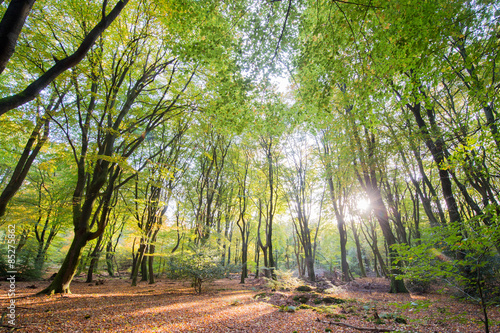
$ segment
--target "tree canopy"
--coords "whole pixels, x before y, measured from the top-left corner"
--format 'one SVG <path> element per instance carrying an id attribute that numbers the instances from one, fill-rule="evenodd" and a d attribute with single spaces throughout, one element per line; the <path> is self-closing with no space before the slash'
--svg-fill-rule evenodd
<path id="1" fill-rule="evenodd" d="M 16 225 L 18 263 L 25 273 L 40 276 L 57 265 L 57 275 L 44 293 L 68 293 L 74 275 L 106 268 L 109 275 L 129 268 L 134 286 L 139 276 L 153 284 L 155 273 L 194 278 L 198 292 L 204 279 L 219 277 L 240 265 L 242 284 L 251 272 L 276 279 L 276 270 L 296 269 L 299 275 L 314 281 L 319 271 L 338 269 L 344 281 L 370 274 L 390 277 L 392 292 L 406 292 L 416 282 L 441 277 L 470 294 L 480 293 L 485 298 L 482 287 L 498 278 L 500 246 L 499 207 L 500 143 L 497 106 L 500 86 L 498 68 L 500 21 L 498 3 L 489 0 L 423 1 L 218 1 L 72 1 L 13 1 L 0 3 L 0 219 L 4 236 L 9 225 Z"/>

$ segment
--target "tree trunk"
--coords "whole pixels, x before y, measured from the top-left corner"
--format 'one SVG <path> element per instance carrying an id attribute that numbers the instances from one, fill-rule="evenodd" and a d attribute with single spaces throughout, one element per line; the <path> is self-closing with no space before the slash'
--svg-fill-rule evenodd
<path id="1" fill-rule="evenodd" d="M 3 190 L 0 195 L 0 217 L 4 216 L 6 212 L 7 206 L 10 201 L 21 187 L 37 155 L 47 140 L 49 133 L 50 118 L 47 114 L 37 120 L 37 123 L 30 136 L 25 146 L 22 154 L 18 161 L 13 173 L 9 181 Z M 42 126 L 44 130 L 41 136 Z M 33 147 L 36 141 L 36 144 L 34 148 Z"/>
<path id="2" fill-rule="evenodd" d="M 38 294 L 70 293 L 71 293 L 69 287 L 78 266 L 82 250 L 88 242 L 89 234 L 87 231 L 75 230 L 75 234 L 71 246 L 61 267 L 50 285 Z"/>
<path id="3" fill-rule="evenodd" d="M 363 262 L 362 252 L 359 237 L 359 235 L 353 221 L 351 221 L 351 228 L 353 232 L 353 236 L 355 241 L 357 254 L 358 264 L 358 265 L 360 269 L 361 277 L 366 277 L 366 271 Z"/>
<path id="4" fill-rule="evenodd" d="M 146 250 L 146 245 L 141 239 L 141 243 L 137 252 L 132 269 L 131 277 L 132 281 L 132 286 L 136 286 L 137 284 L 137 280 L 140 267 L 141 268 L 143 260 L 144 254 L 145 248 Z"/>
<path id="5" fill-rule="evenodd" d="M 247 266 L 248 256 L 248 245 L 247 241 L 243 240 L 242 243 L 242 270 L 241 274 L 240 283 L 243 284 L 245 283 L 245 278 L 248 278 L 248 270 Z"/>
<path id="6" fill-rule="evenodd" d="M 77 65 L 86 55 L 101 35 L 118 16 L 129 0 L 120 0 L 110 12 L 98 22 L 90 32 L 85 37 L 76 51 L 72 54 L 60 60 L 37 79 L 26 87 L 22 92 L 0 99 L 0 116 L 11 110 L 29 102 L 36 98 L 40 92 L 53 82 L 57 77 L 68 69 Z M 21 2 L 16 0 L 16 3 Z"/>
<path id="7" fill-rule="evenodd" d="M 254 259 L 256 264 L 255 279 L 259 278 L 259 273 L 260 273 L 259 269 L 260 257 L 260 250 L 259 245 L 257 240 L 256 244 L 255 253 L 255 259 Z"/>
<path id="8" fill-rule="evenodd" d="M 0 74 L 3 72 L 15 50 L 19 36 L 35 0 L 11 0 L 7 9 L 4 14 L 2 19 L 0 22 Z"/>
<path id="9" fill-rule="evenodd" d="M 154 262 L 155 244 L 157 236 L 159 229 L 156 229 L 153 235 L 151 240 L 151 244 L 149 246 L 148 268 L 148 278 L 149 284 L 153 284 L 155 283 L 154 270 Z"/>
<path id="10" fill-rule="evenodd" d="M 443 168 L 442 166 L 445 162 L 444 142 L 443 138 L 439 137 L 435 140 L 431 137 L 427 125 L 421 115 L 421 103 L 416 103 L 412 105 L 407 104 L 407 107 L 413 114 L 417 124 L 421 132 L 425 138 L 425 143 L 432 155 L 438 169 L 441 186 L 444 198 L 447 205 L 449 216 L 452 223 L 457 222 L 461 223 L 461 217 L 459 212 L 457 203 L 454 196 L 450 175 L 448 169 Z M 433 111 L 428 110 L 428 114 L 430 118 L 431 126 L 433 126 L 433 117 L 429 114 Z"/>
<path id="11" fill-rule="evenodd" d="M 149 246 L 145 249 L 144 254 L 141 263 L 141 282 L 144 281 L 148 281 L 148 257 L 146 254 L 148 251 Z"/>
<path id="12" fill-rule="evenodd" d="M 114 255 L 113 246 L 112 240 L 110 240 L 107 245 L 106 248 L 106 261 L 107 271 L 110 277 L 114 277 L 114 272 L 113 259 Z"/>
<path id="13" fill-rule="evenodd" d="M 93 280 L 93 272 L 96 270 L 99 259 L 102 249 L 102 248 L 101 244 L 103 239 L 103 235 L 101 235 L 98 239 L 92 252 L 90 256 L 92 258 L 91 259 L 88 270 L 86 283 L 91 283 Z"/>

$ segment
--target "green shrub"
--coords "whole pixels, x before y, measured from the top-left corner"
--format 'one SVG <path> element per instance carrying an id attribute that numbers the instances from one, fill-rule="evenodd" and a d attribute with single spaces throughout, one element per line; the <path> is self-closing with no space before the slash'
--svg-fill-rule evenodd
<path id="1" fill-rule="evenodd" d="M 293 277 L 292 273 L 291 271 L 287 271 L 275 270 L 276 280 L 271 279 L 267 278 L 263 278 L 267 281 L 268 288 L 275 290 L 290 290 L 300 285 L 301 281 L 297 278 Z"/>
<path id="2" fill-rule="evenodd" d="M 226 273 L 234 269 L 231 265 L 222 266 L 221 260 L 215 249 L 203 249 L 199 246 L 194 246 L 187 252 L 171 257 L 167 265 L 167 276 L 174 279 L 189 280 L 191 281 L 191 285 L 197 293 L 201 293 L 203 283 L 222 278 L 226 275 Z"/>

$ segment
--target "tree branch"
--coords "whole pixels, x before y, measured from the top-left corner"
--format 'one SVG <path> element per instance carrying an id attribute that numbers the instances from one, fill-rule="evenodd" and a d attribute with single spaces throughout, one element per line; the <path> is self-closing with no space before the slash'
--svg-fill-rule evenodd
<path id="1" fill-rule="evenodd" d="M 0 25 L 0 74 L 2 73 L 14 52 L 18 39 L 27 17 L 32 7 L 36 0 L 12 0 L 2 18 Z"/>
<path id="2" fill-rule="evenodd" d="M 0 99 L 0 116 L 1 116 L 10 110 L 18 107 L 32 100 L 55 79 L 66 70 L 75 66 L 82 60 L 94 44 L 99 36 L 103 33 L 118 16 L 129 0 L 120 0 L 106 17 L 103 18 L 89 33 L 84 39 L 77 50 L 74 53 L 58 62 L 51 68 L 36 80 L 29 85 L 25 90 L 19 93 Z"/>

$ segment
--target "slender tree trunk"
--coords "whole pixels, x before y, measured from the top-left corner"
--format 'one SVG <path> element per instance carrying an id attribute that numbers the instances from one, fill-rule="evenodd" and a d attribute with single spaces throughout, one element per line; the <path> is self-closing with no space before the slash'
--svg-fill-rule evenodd
<path id="1" fill-rule="evenodd" d="M 255 279 L 259 278 L 259 273 L 260 273 L 259 269 L 260 257 L 260 249 L 258 241 L 256 241 L 255 254 L 255 259 L 254 259 L 256 264 Z"/>
<path id="2" fill-rule="evenodd" d="M 98 239 L 90 256 L 92 258 L 91 259 L 88 270 L 86 283 L 89 283 L 93 281 L 93 273 L 96 269 L 102 249 L 101 244 L 103 239 L 103 235 L 101 235 Z"/>
<path id="3" fill-rule="evenodd" d="M 153 284 L 155 283 L 154 270 L 154 262 L 155 244 L 157 236 L 159 229 L 155 229 L 151 242 L 149 246 L 148 268 L 148 276 L 149 284 Z"/>
<path id="4" fill-rule="evenodd" d="M 132 280 L 132 286 L 136 286 L 137 285 L 137 281 L 140 268 L 141 268 L 144 256 L 144 252 L 146 248 L 146 245 L 142 239 L 138 250 L 136 255 L 134 264 L 133 264 L 131 276 Z"/>
<path id="5" fill-rule="evenodd" d="M 427 125 L 421 115 L 421 103 L 417 103 L 412 105 L 407 104 L 408 109 L 412 112 L 420 130 L 425 137 L 425 143 L 431 153 L 436 164 L 437 165 L 443 194 L 447 206 L 450 219 L 450 222 L 461 222 L 461 217 L 458 209 L 458 205 L 455 199 L 452 187 L 450 176 L 448 169 L 441 167 L 445 162 L 444 141 L 440 136 L 437 140 L 433 140 L 428 130 Z M 433 111 L 428 110 L 428 114 L 431 122 L 431 127 L 433 124 L 433 117 L 429 114 Z"/>
<path id="6" fill-rule="evenodd" d="M 7 206 L 10 201 L 21 187 L 36 157 L 48 138 L 49 132 L 50 117 L 47 114 L 37 120 L 37 123 L 30 136 L 22 154 L 18 161 L 13 173 L 9 181 L 3 190 L 0 195 L 0 217 L 4 216 L 6 212 Z M 41 134 L 42 128 L 44 129 L 42 136 Z M 36 144 L 34 148 L 33 147 L 36 141 Z"/>
<path id="7" fill-rule="evenodd" d="M 364 266 L 363 261 L 361 246 L 357 229 L 355 226 L 353 221 L 351 221 L 351 228 L 353 232 L 353 236 L 355 241 L 357 254 L 358 264 L 358 265 L 360 269 L 361 277 L 366 277 L 366 271 Z"/>
<path id="8" fill-rule="evenodd" d="M 106 247 L 106 261 L 107 271 L 110 277 L 114 277 L 114 270 L 113 261 L 114 253 L 112 240 L 109 240 Z"/>
<path id="9" fill-rule="evenodd" d="M 248 268 L 247 264 L 248 258 L 248 245 L 247 241 L 243 240 L 242 243 L 242 270 L 241 274 L 240 283 L 243 284 L 245 283 L 245 278 L 248 278 Z"/>

